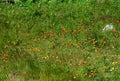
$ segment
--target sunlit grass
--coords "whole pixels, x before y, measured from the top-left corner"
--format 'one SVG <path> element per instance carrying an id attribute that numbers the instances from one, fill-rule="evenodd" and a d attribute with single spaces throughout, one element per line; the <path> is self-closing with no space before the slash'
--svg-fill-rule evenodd
<path id="1" fill-rule="evenodd" d="M 56 3 L 53 4 L 49 3 L 45 3 L 38 5 L 40 3 L 28 4 L 23 3 L 17 4 L 11 4 L 5 5 L 1 3 L 0 8 L 0 66 L 1 64 L 0 71 L 0 81 L 15 81 L 19 80 L 24 81 L 103 81 L 119 81 L 120 77 L 119 78 L 120 72 L 119 68 L 120 64 L 120 33 L 119 6 L 116 6 L 119 1 L 114 1 L 102 3 L 98 3 L 91 0 L 92 1 L 85 2 L 81 6 L 77 3 L 60 3 L 56 5 Z M 114 30 L 103 32 L 103 28 L 107 25 L 112 23 L 115 28 Z M 118 8 L 117 10 L 114 8 Z"/>

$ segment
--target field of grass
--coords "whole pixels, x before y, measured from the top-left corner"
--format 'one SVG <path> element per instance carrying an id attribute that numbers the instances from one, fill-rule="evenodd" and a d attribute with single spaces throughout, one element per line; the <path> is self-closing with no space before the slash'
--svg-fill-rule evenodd
<path id="1" fill-rule="evenodd" d="M 38 0 L 36 3 L 26 2 L 20 2 L 12 4 L 8 3 L 9 4 L 0 3 L 0 81 L 119 81 L 120 79 L 120 4 L 120 0 L 108 0 L 101 2 L 97 2 L 100 0 L 78 0 L 74 1 L 70 0 L 65 0 L 62 2 L 56 2 L 56 0 L 52 0 L 48 1 L 42 0 L 42 2 Z M 103 28 L 108 24 L 112 24 L 114 26 L 114 30 L 103 32 Z"/>

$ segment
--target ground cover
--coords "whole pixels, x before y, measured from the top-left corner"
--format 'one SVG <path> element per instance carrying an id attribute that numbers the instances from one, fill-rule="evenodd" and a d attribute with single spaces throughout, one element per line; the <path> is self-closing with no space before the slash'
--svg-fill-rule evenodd
<path id="1" fill-rule="evenodd" d="M 9 4 L 0 3 L 0 81 L 119 81 L 120 77 L 120 69 L 119 71 L 120 63 L 120 14 L 119 16 L 120 11 L 119 0 L 111 0 L 103 2 L 98 2 L 94 0 L 84 1 L 86 0 L 77 1 L 71 2 L 73 1 L 56 2 L 53 0 L 50 2 L 45 1 L 33 3 L 28 2 L 24 2 Z M 108 24 L 112 24 L 115 29 L 109 31 L 103 32 L 103 28 Z"/>

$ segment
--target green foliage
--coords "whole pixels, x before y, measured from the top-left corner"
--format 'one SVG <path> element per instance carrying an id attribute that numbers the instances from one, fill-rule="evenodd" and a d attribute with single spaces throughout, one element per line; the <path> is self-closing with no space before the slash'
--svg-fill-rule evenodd
<path id="1" fill-rule="evenodd" d="M 21 0 L 21 2 L 13 4 L 7 4 L 0 3 L 0 66 L 1 64 L 0 71 L 0 81 L 19 81 L 17 80 L 26 81 L 32 81 L 36 80 L 47 81 L 119 81 L 120 77 L 117 75 L 120 75 L 119 65 L 120 61 L 120 22 L 119 18 L 120 6 L 118 5 L 120 2 L 119 0 L 106 0 L 102 2 L 98 2 L 98 0 Z M 108 24 L 113 24 L 115 30 L 108 31 L 104 32 L 101 30 Z"/>

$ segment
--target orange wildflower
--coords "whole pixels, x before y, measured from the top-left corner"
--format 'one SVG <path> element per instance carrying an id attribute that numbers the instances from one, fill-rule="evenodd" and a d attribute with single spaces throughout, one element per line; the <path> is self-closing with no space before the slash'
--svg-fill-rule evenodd
<path id="1" fill-rule="evenodd" d="M 80 29 L 83 29 L 84 27 L 84 25 L 80 26 Z"/>
<path id="2" fill-rule="evenodd" d="M 0 56 L 3 56 L 3 54 L 0 54 Z"/>
<path id="3" fill-rule="evenodd" d="M 47 32 L 43 32 L 43 34 L 47 34 Z"/>
<path id="4" fill-rule="evenodd" d="M 54 37 L 54 33 L 50 33 L 50 37 Z"/>
<path id="5" fill-rule="evenodd" d="M 84 61 L 83 64 L 87 64 L 87 61 Z"/>
<path id="6" fill-rule="evenodd" d="M 54 32 L 50 31 L 50 33 L 49 37 L 54 37 Z"/>
<path id="7" fill-rule="evenodd" d="M 66 32 L 66 28 L 62 27 L 62 31 L 65 32 Z"/>
<path id="8" fill-rule="evenodd" d="M 90 31 L 94 29 L 90 28 L 89 28 Z"/>
<path id="9" fill-rule="evenodd" d="M 78 33 L 80 33 L 80 29 L 79 28 Z"/>
<path id="10" fill-rule="evenodd" d="M 80 75 L 77 73 L 74 75 L 77 77 Z"/>
<path id="11" fill-rule="evenodd" d="M 76 30 L 75 30 L 71 33 L 74 34 L 76 33 Z"/>
<path id="12" fill-rule="evenodd" d="M 118 31 L 115 29 L 112 31 L 115 33 Z"/>
<path id="13" fill-rule="evenodd" d="M 71 41 L 69 44 L 72 45 L 75 43 Z"/>

